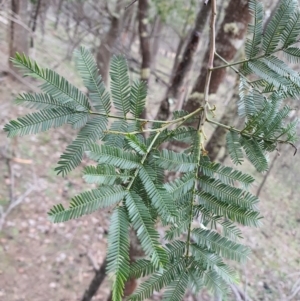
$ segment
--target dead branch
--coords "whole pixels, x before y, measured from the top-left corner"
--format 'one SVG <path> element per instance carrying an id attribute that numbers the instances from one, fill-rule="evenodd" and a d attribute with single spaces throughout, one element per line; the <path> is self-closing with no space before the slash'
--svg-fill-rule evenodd
<path id="1" fill-rule="evenodd" d="M 4 209 L 4 206 L 0 206 L 0 232 L 3 228 L 3 226 L 7 217 L 11 212 L 11 211 L 23 202 L 30 193 L 36 189 L 36 182 L 35 173 L 34 174 L 34 182 L 35 184 L 31 184 L 22 195 L 21 195 L 16 199 L 15 200 L 14 193 L 14 173 L 11 164 L 12 159 L 7 155 L 5 153 L 1 153 L 3 159 L 4 158 L 7 166 L 10 179 L 9 192 L 9 203 L 8 207 Z"/>
<path id="2" fill-rule="evenodd" d="M 6 210 L 4 210 L 3 206 L 0 206 L 0 231 L 2 230 L 6 217 L 9 215 L 14 208 L 21 204 L 30 193 L 35 190 L 35 185 L 30 185 L 30 187 L 20 196 L 15 200 L 12 200 Z"/>
<path id="3" fill-rule="evenodd" d="M 127 9 L 131 6 L 136 2 L 139 0 L 133 0 L 132 2 L 128 4 L 125 8 L 125 11 Z"/>

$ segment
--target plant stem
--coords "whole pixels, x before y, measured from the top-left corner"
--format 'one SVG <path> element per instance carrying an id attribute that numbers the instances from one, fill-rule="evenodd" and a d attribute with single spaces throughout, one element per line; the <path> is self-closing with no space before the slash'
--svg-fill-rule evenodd
<path id="1" fill-rule="evenodd" d="M 162 131 L 170 126 L 170 124 L 167 124 L 161 128 L 155 130 L 157 131 L 157 132 L 153 139 L 148 147 L 146 152 L 142 158 L 141 163 L 142 166 L 144 162 L 152 149 L 152 148 Z M 201 107 L 193 112 L 185 116 L 172 121 L 171 120 L 172 125 L 176 121 L 177 124 L 178 122 L 178 127 L 187 120 L 192 117 L 198 113 L 203 109 Z M 135 171 L 134 175 L 128 185 L 126 189 L 129 191 L 133 184 L 138 173 L 140 169 L 140 167 L 138 167 Z M 124 133 L 127 134 L 129 133 Z"/>
<path id="2" fill-rule="evenodd" d="M 167 124 L 165 125 L 161 128 L 155 129 L 144 129 L 140 131 L 127 132 L 113 131 L 108 130 L 104 132 L 107 133 L 123 135 L 126 135 L 131 134 L 129 135 L 141 134 L 147 132 L 161 132 L 163 128 L 164 129 L 165 129 L 174 124 L 181 124 L 189 119 L 203 110 L 203 108 L 201 107 L 199 108 L 193 112 L 185 116 L 169 121 L 163 123 Z M 131 119 L 127 118 L 127 120 L 130 120 L 143 121 L 143 119 Z M 148 121 L 151 122 L 156 122 L 155 120 L 153 121 Z M 113 116 L 118 118 L 120 117 L 117 116 Z M 103 114 L 103 116 L 108 116 L 104 114 Z M 121 116 L 120 119 L 124 120 L 123 119 Z"/>
<path id="3" fill-rule="evenodd" d="M 217 53 L 215 53 L 216 56 L 221 59 L 224 63 L 229 64 L 228 66 L 237 74 L 241 77 L 245 79 L 246 83 L 254 90 L 255 90 L 259 93 L 263 95 L 263 93 L 258 89 L 254 86 L 254 84 L 249 81 L 246 76 L 244 76 L 241 72 L 231 65 L 221 56 Z M 266 99 L 266 98 L 264 95 L 263 97 Z"/>
<path id="4" fill-rule="evenodd" d="M 165 127 L 158 129 L 161 130 L 157 132 L 153 139 L 148 147 L 146 152 L 142 158 L 141 163 L 141 165 L 143 165 L 153 146 L 155 142 L 158 138 L 164 128 Z M 127 187 L 126 189 L 129 191 L 133 184 L 138 174 L 141 167 L 138 167 L 135 171 L 134 175 Z"/>
<path id="5" fill-rule="evenodd" d="M 211 79 L 211 75 L 213 66 L 215 50 L 215 39 L 216 33 L 215 35 L 216 12 L 216 0 L 211 0 L 211 12 L 210 35 L 210 47 L 208 65 L 206 80 L 204 90 L 204 101 L 205 101 L 201 118 L 199 121 L 197 134 L 198 136 L 198 143 L 196 157 L 197 155 L 197 166 L 201 165 L 200 164 L 201 154 L 202 148 L 203 150 L 202 143 L 202 135 L 204 135 L 203 129 L 204 125 L 207 120 L 207 108 L 209 108 L 208 100 L 209 96 L 209 91 Z M 193 211 L 195 191 L 198 189 L 198 182 L 199 181 L 195 180 L 193 195 L 190 206 L 190 211 L 188 232 L 187 236 L 186 245 L 186 261 L 189 257 L 190 239 L 192 226 L 193 216 Z M 199 172 L 197 167 L 195 173 L 196 180 Z"/>
<path id="6" fill-rule="evenodd" d="M 283 140 L 277 139 L 265 139 L 264 137 L 258 136 L 255 135 L 250 133 L 244 132 L 243 133 L 244 129 L 242 130 L 237 129 L 231 126 L 228 126 L 207 118 L 206 121 L 209 123 L 214 124 L 218 126 L 222 127 L 230 131 L 236 132 L 240 134 L 242 134 L 242 136 L 245 136 L 249 138 L 254 138 L 258 140 L 262 140 L 266 142 L 270 142 L 273 143 L 277 142 L 280 143 L 289 144 L 293 146 L 294 148 L 294 146 L 291 142 Z"/>
<path id="7" fill-rule="evenodd" d="M 146 123 L 156 122 L 157 123 L 161 123 L 165 124 L 170 123 L 170 121 L 154 120 L 147 119 L 135 118 L 130 118 L 126 117 L 126 120 L 134 121 L 138 121 Z M 118 119 L 124 120 L 124 116 L 119 116 L 113 115 L 102 113 L 91 111 L 89 111 L 89 114 L 93 115 L 97 115 L 102 116 L 109 118 Z"/>

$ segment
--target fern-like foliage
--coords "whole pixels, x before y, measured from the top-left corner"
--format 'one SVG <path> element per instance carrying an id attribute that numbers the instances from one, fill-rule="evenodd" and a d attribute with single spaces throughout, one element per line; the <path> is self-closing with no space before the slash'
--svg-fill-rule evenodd
<path id="1" fill-rule="evenodd" d="M 212 122 L 208 117 L 197 127 L 193 127 L 191 121 L 199 121 L 205 112 L 202 107 L 191 113 L 182 111 L 175 112 L 172 120 L 151 122 L 140 117 L 144 109 L 147 95 L 147 85 L 139 80 L 131 83 L 126 60 L 121 56 L 113 57 L 110 68 L 110 88 L 106 88 L 99 74 L 95 60 L 86 48 L 82 47 L 75 52 L 76 66 L 89 93 L 89 97 L 52 70 L 42 68 L 24 55 L 17 54 L 13 62 L 29 75 L 42 80 L 42 93 L 29 94 L 25 93 L 18 96 L 16 103 L 38 111 L 9 122 L 4 128 L 10 137 L 18 135 L 34 134 L 67 124 L 79 129 L 77 136 L 61 156 L 56 170 L 64 176 L 80 164 L 84 154 L 94 163 L 84 168 L 83 177 L 87 183 L 97 185 L 92 189 L 73 197 L 68 207 L 57 204 L 47 213 L 52 222 L 63 222 L 83 216 L 105 207 L 113 207 L 108 238 L 107 272 L 113 279 L 113 301 L 122 300 L 125 283 L 131 277 L 148 277 L 128 299 L 137 301 L 150 298 L 153 292 L 165 288 L 164 300 L 181 301 L 188 287 L 196 294 L 205 286 L 217 295 L 228 294 L 228 284 L 237 283 L 237 275 L 227 263 L 228 259 L 243 263 L 250 255 L 249 248 L 241 244 L 242 233 L 238 225 L 259 227 L 261 219 L 257 206 L 259 199 L 249 191 L 255 178 L 233 168 L 211 161 L 204 145 L 205 136 L 202 130 L 206 123 Z M 245 122 L 240 130 L 227 125 L 217 124 L 228 130 L 226 141 L 230 156 L 234 164 L 242 164 L 245 156 L 259 172 L 267 171 L 268 167 L 267 153 L 273 151 L 282 143 L 293 144 L 296 138 L 297 120 L 288 121 L 291 108 L 283 103 L 286 97 L 294 97 L 300 94 L 300 75 L 276 55 L 281 50 L 290 62 L 299 62 L 300 50 L 294 45 L 300 33 L 299 12 L 296 0 L 283 0 L 262 36 L 263 8 L 261 1 L 250 0 L 250 8 L 254 21 L 249 27 L 249 37 L 246 43 L 246 59 L 233 65 L 241 63 L 238 112 Z M 129 255 L 129 227 L 134 228 L 146 257 L 130 264 Z M 188 145 L 181 153 L 164 148 L 165 142 L 180 141 Z M 164 176 L 166 171 L 176 172 L 176 178 L 170 182 Z M 162 238 L 156 224 L 165 230 Z M 117 113 L 113 115 L 112 106 Z"/>

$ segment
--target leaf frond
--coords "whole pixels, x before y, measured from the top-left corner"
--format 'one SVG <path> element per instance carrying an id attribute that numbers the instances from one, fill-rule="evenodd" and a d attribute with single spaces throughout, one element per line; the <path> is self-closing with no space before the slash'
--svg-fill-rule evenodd
<path id="1" fill-rule="evenodd" d="M 63 205 L 56 205 L 48 212 L 48 216 L 51 221 L 55 223 L 67 221 L 71 219 L 75 219 L 87 214 L 89 214 L 101 208 L 107 207 L 112 205 L 118 202 L 125 196 L 125 192 L 123 188 L 119 186 L 109 187 L 111 186 L 107 186 L 100 189 L 95 189 L 90 191 L 84 192 L 78 195 L 73 198 L 68 209 L 64 209 Z"/>
<path id="2" fill-rule="evenodd" d="M 130 271 L 129 260 L 129 223 L 125 209 L 119 206 L 115 208 L 113 213 L 111 217 L 111 221 L 109 229 L 108 243 L 107 262 L 107 273 L 114 275 L 112 290 L 112 294 L 113 300 L 118 301 L 122 301 L 123 292 L 126 282 L 129 276 Z"/>
<path id="3" fill-rule="evenodd" d="M 110 84 L 111 92 L 112 99 L 115 107 L 119 112 L 125 119 L 127 114 L 130 110 L 130 86 L 129 79 L 127 62 L 123 56 L 113 56 L 110 67 L 110 76 L 111 80 Z"/>
<path id="4" fill-rule="evenodd" d="M 89 96 L 95 109 L 99 112 L 104 113 L 108 115 L 110 111 L 111 104 L 110 103 L 110 96 L 106 89 L 101 77 L 99 74 L 97 65 L 95 60 L 91 53 L 84 47 L 80 47 L 80 49 L 74 51 L 76 66 L 78 71 L 83 80 L 84 84 L 89 91 Z"/>
<path id="5" fill-rule="evenodd" d="M 73 102 L 76 106 L 76 110 L 81 111 L 87 111 L 91 109 L 88 99 L 85 95 L 74 86 L 70 84 L 67 80 L 59 75 L 54 71 L 50 69 L 44 69 L 39 66 L 36 62 L 27 57 L 23 54 L 16 53 L 16 58 L 11 60 L 15 66 L 25 71 L 25 75 L 28 75 L 36 78 L 41 79 L 46 82 L 40 87 L 45 93 L 49 94 L 54 98 L 58 98 L 65 102 Z"/>
<path id="6" fill-rule="evenodd" d="M 94 143 L 103 136 L 103 132 L 106 128 L 107 124 L 107 118 L 103 116 L 96 116 L 87 122 L 85 126 L 80 130 L 75 140 L 67 147 L 65 152 L 61 156 L 58 165 L 55 169 L 60 175 L 60 173 L 64 176 L 69 172 L 78 166 L 82 162 L 83 153 L 87 148 L 90 144 Z"/>

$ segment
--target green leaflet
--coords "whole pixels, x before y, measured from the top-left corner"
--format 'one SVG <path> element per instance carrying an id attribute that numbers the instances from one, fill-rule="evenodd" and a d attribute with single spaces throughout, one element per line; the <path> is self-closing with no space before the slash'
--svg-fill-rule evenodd
<path id="1" fill-rule="evenodd" d="M 249 160 L 259 172 L 267 171 L 268 167 L 268 163 L 261 146 L 256 140 L 252 139 L 248 139 L 244 137 L 241 137 L 241 144 L 243 147 Z"/>
<path id="2" fill-rule="evenodd" d="M 154 229 L 154 225 L 150 214 L 147 207 L 144 204 L 141 198 L 134 192 L 131 192 L 126 195 L 126 205 L 128 212 L 128 214 L 132 222 L 134 229 L 137 231 L 137 235 L 141 244 L 146 255 L 151 257 L 151 261 L 154 267 L 164 266 L 168 261 L 166 252 L 164 250 L 158 242 L 159 236 L 158 232 Z"/>
<path id="3" fill-rule="evenodd" d="M 157 159 L 158 165 L 165 169 L 170 170 L 181 172 L 186 172 L 193 171 L 196 167 L 196 162 L 194 162 L 194 158 L 183 153 L 178 153 L 171 151 L 166 150 L 164 149 L 160 154 L 160 156 L 156 156 L 155 158 Z"/>
<path id="4" fill-rule="evenodd" d="M 140 158 L 136 155 L 132 153 L 123 151 L 123 150 L 116 147 L 113 147 L 105 145 L 90 144 L 89 147 L 87 154 L 91 159 L 96 161 L 99 163 L 103 163 L 108 164 L 114 166 L 118 168 L 127 169 L 134 169 L 138 167 L 140 167 Z"/>
<path id="5" fill-rule="evenodd" d="M 279 7 L 276 11 L 274 15 L 271 19 L 264 33 L 263 43 L 262 47 L 265 53 L 268 54 L 275 50 L 279 43 L 282 38 L 283 33 L 287 25 L 291 22 L 290 18 L 298 8 L 296 0 L 285 0 L 281 2 Z"/>
<path id="6" fill-rule="evenodd" d="M 216 215 L 223 216 L 233 221 L 247 226 L 251 226 L 258 227 L 260 224 L 260 220 L 261 218 L 258 211 L 246 209 L 244 209 L 237 205 L 227 203 L 206 192 L 200 191 L 197 194 L 199 199 L 199 203 L 204 206 L 208 210 L 214 212 Z"/>
<path id="7" fill-rule="evenodd" d="M 198 228 L 192 230 L 192 234 L 198 246 L 207 248 L 212 251 L 226 258 L 238 261 L 240 262 L 245 260 L 250 254 L 250 249 L 242 245 L 230 240 L 229 239 L 218 234 L 218 233 L 211 230 L 206 230 Z"/>
<path id="8" fill-rule="evenodd" d="M 225 282 L 229 283 L 233 283 L 237 282 L 237 275 L 229 266 L 225 264 L 220 256 L 215 253 L 208 250 L 208 248 L 199 246 L 197 244 L 193 244 L 192 243 L 191 248 L 192 253 L 196 260 L 203 262 L 203 265 L 207 268 L 211 268 L 215 270 L 218 274 L 218 275 L 222 277 Z"/>
<path id="9" fill-rule="evenodd" d="M 121 148 L 123 148 L 125 143 L 125 135 L 123 134 L 113 134 L 107 133 L 103 140 L 103 142 L 104 140 L 106 145 Z M 124 133 L 128 132 L 128 125 L 129 127 L 127 120 L 117 120 L 113 122 L 109 130 L 111 131 L 115 131 Z"/>
<path id="10" fill-rule="evenodd" d="M 250 58 L 254 57 L 258 54 L 260 50 L 260 46 L 262 38 L 263 24 L 263 7 L 262 3 L 255 0 L 250 0 L 249 3 L 249 9 L 251 13 L 254 17 L 254 24 L 249 24 L 248 28 L 248 32 L 252 35 L 252 39 L 248 38 L 245 45 L 245 52 L 248 58 Z"/>
<path id="11" fill-rule="evenodd" d="M 51 96 L 51 95 L 43 93 L 34 93 L 30 94 L 28 93 L 19 94 L 19 95 L 15 102 L 18 105 L 22 105 L 28 108 L 33 109 L 41 110 L 42 109 L 62 108 L 67 108 L 71 109 L 75 111 L 75 105 L 71 102 L 66 102 L 60 99 L 56 99 Z"/>
<path id="12" fill-rule="evenodd" d="M 63 177 L 65 175 L 80 164 L 82 159 L 83 153 L 87 146 L 95 142 L 103 136 L 103 132 L 106 128 L 107 124 L 107 119 L 102 116 L 97 116 L 88 121 L 87 123 L 79 132 L 75 140 L 67 147 L 66 151 L 62 154 L 58 163 L 59 166 L 54 169 L 59 172 L 58 174 L 62 173 Z"/>
<path id="13" fill-rule="evenodd" d="M 108 260 L 107 269 L 107 273 L 115 275 L 113 283 L 112 292 L 112 296 L 114 301 L 121 301 L 125 284 L 129 276 L 130 271 L 129 260 L 129 223 L 126 212 L 124 207 L 116 207 L 111 217 L 111 221 L 109 230 L 108 243 L 107 262 Z"/>
<path id="14" fill-rule="evenodd" d="M 110 76 L 111 80 L 110 84 L 112 99 L 114 104 L 116 108 L 122 116 L 126 119 L 126 115 L 130 110 L 130 89 L 127 63 L 124 57 L 120 56 L 113 56 L 110 67 Z"/>
<path id="15" fill-rule="evenodd" d="M 245 190 L 227 185 L 223 183 L 219 180 L 205 176 L 199 176 L 199 183 L 202 190 L 213 195 L 223 201 L 229 204 L 233 204 L 238 206 L 244 209 L 255 209 L 256 205 L 259 201 L 257 197 L 249 192 L 246 192 Z"/>
<path id="16" fill-rule="evenodd" d="M 63 102 L 72 102 L 76 106 L 76 110 L 81 111 L 88 111 L 90 108 L 89 102 L 87 97 L 75 87 L 69 83 L 66 79 L 57 74 L 55 71 L 48 69 L 44 69 L 39 66 L 36 62 L 32 61 L 27 57 L 23 54 L 21 55 L 16 52 L 16 58 L 12 60 L 15 66 L 18 67 L 26 72 L 25 75 L 29 75 L 45 81 L 41 88 L 44 92 L 50 95 L 55 98 L 59 98 L 63 100 Z"/>
<path id="17" fill-rule="evenodd" d="M 84 47 L 80 47 L 80 49 L 74 51 L 76 65 L 77 69 L 82 78 L 85 85 L 89 91 L 89 97 L 91 100 L 93 105 L 96 110 L 107 115 L 109 114 L 111 106 L 110 101 L 110 96 L 106 89 L 101 77 L 98 72 L 98 68 L 94 58 L 90 52 Z"/>
<path id="18" fill-rule="evenodd" d="M 117 172 L 113 166 L 107 165 L 100 165 L 96 166 L 88 166 L 84 168 L 84 173 L 83 177 L 86 182 L 90 184 L 94 184 L 111 185 L 115 184 L 116 180 L 119 179 L 125 182 L 131 177 L 128 174 Z"/>
<path id="19" fill-rule="evenodd" d="M 282 33 L 281 40 L 282 44 L 283 44 L 282 48 L 284 49 L 293 44 L 296 42 L 298 37 L 300 33 L 300 16 L 299 9 L 295 9 L 297 10 L 291 15 L 289 17 L 288 21 L 290 21 L 286 25 Z"/>
<path id="20" fill-rule="evenodd" d="M 236 182 L 240 182 L 243 186 L 247 187 L 253 183 L 254 182 L 254 178 L 250 175 L 244 174 L 240 171 L 234 169 L 230 167 L 224 166 L 220 163 L 212 162 L 201 160 L 200 165 L 200 169 L 203 174 L 210 177 L 216 177 L 225 184 L 228 185 L 232 185 Z"/>
<path id="21" fill-rule="evenodd" d="M 125 196 L 125 191 L 119 186 L 110 187 L 108 186 L 99 189 L 95 189 L 90 191 L 84 192 L 73 198 L 70 204 L 69 208 L 65 209 L 61 204 L 55 206 L 48 212 L 48 216 L 50 220 L 56 223 L 61 222 L 67 221 L 71 219 L 75 219 L 87 214 L 89 214 L 101 208 L 107 207 L 112 205 L 118 202 Z"/>
<path id="22" fill-rule="evenodd" d="M 144 277 L 155 272 L 156 270 L 156 268 L 155 268 L 150 260 L 142 259 L 138 259 L 131 264 L 130 269 L 130 277 L 138 278 L 143 277 Z"/>
<path id="23" fill-rule="evenodd" d="M 145 189 L 151 200 L 152 205 L 154 206 L 162 217 L 167 220 L 171 220 L 177 215 L 176 211 L 174 207 L 174 203 L 172 199 L 170 194 L 164 189 L 162 185 L 161 186 L 155 185 L 149 174 L 149 168 L 145 169 L 144 167 L 141 167 L 139 171 L 139 176 L 141 180 L 144 185 Z"/>
<path id="24" fill-rule="evenodd" d="M 145 107 L 145 105 L 147 94 L 147 86 L 145 82 L 139 81 L 134 81 L 131 87 L 130 94 L 130 111 L 133 115 L 134 117 L 139 118 L 143 111 Z"/>
<path id="25" fill-rule="evenodd" d="M 299 62 L 300 60 L 300 49 L 295 47 L 290 47 L 286 49 L 285 48 L 283 54 L 285 55 L 290 62 L 295 64 Z"/>
<path id="26" fill-rule="evenodd" d="M 182 300 L 184 296 L 188 285 L 189 275 L 188 273 L 184 271 L 167 287 L 163 297 L 163 301 L 180 301 Z"/>
<path id="27" fill-rule="evenodd" d="M 227 214 L 223 212 L 223 215 L 215 215 L 211 212 L 215 210 L 209 210 L 204 207 L 210 207 L 206 205 L 203 199 L 207 200 L 211 200 L 211 196 L 204 192 L 200 192 L 199 197 L 199 202 L 205 205 L 193 205 L 193 211 L 194 217 L 199 219 L 199 222 L 206 225 L 210 222 L 212 229 L 217 229 L 217 224 L 221 225 L 223 229 L 223 233 L 225 237 L 227 237 L 232 240 L 236 241 L 241 238 L 242 238 L 242 234 L 240 230 L 232 221 L 228 220 L 223 221 L 222 216 Z M 221 208 L 226 208 L 227 204 L 221 203 Z M 215 198 L 215 204 L 218 204 L 218 200 Z M 235 213 L 230 204 L 231 209 L 233 214 Z M 236 206 L 234 208 L 238 210 L 242 210 Z"/>
<path id="28" fill-rule="evenodd" d="M 147 149 L 146 145 L 141 142 L 136 135 L 128 134 L 126 135 L 126 139 L 131 148 L 137 152 L 138 154 L 143 155 L 147 153 Z"/>
<path id="29" fill-rule="evenodd" d="M 192 173 L 187 173 L 182 177 L 170 182 L 164 184 L 165 189 L 171 194 L 174 199 L 177 199 L 188 193 L 194 186 L 195 180 L 194 174 Z"/>
<path id="30" fill-rule="evenodd" d="M 167 265 L 164 269 L 154 273 L 150 278 L 140 285 L 134 293 L 134 294 L 129 297 L 129 300 L 137 301 L 142 300 L 144 300 L 148 298 L 152 295 L 154 290 L 158 292 L 161 288 L 166 286 L 172 283 L 178 276 L 178 271 L 186 269 L 185 268 L 185 260 L 182 258 L 172 264 Z"/>
<path id="31" fill-rule="evenodd" d="M 234 164 L 242 164 L 243 160 L 243 155 L 240 142 L 239 140 L 239 136 L 237 133 L 233 132 L 228 132 L 228 134 L 226 136 L 226 141 L 228 149 L 229 154 Z"/>
<path id="32" fill-rule="evenodd" d="M 51 109 L 47 109 L 37 112 L 29 114 L 23 117 L 19 117 L 17 120 L 13 120 L 9 122 L 9 123 L 5 125 L 4 130 L 8 133 L 8 137 L 13 137 L 18 135 L 21 136 L 31 134 L 35 134 L 41 132 L 46 131 L 53 127 L 54 128 L 61 126 L 64 124 L 68 123 L 69 117 L 75 112 L 71 109 L 67 108 L 55 108 Z"/>

